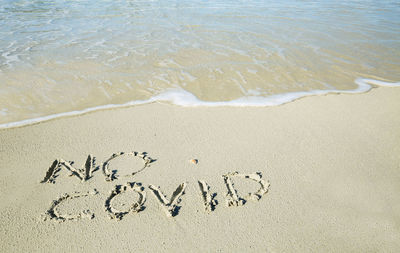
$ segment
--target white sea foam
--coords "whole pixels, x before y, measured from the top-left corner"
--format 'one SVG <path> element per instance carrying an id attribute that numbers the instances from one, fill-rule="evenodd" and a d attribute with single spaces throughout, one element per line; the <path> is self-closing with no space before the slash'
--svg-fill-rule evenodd
<path id="1" fill-rule="evenodd" d="M 60 113 L 46 116 L 8 123 L 0 124 L 0 129 L 19 127 L 38 123 L 58 118 L 79 115 L 95 111 L 119 108 L 156 102 L 165 102 L 187 107 L 200 107 L 198 106 L 213 107 L 223 106 L 232 107 L 259 107 L 276 106 L 290 102 L 306 96 L 330 94 L 361 93 L 367 92 L 373 88 L 373 86 L 396 87 L 400 87 L 400 82 L 391 83 L 372 79 L 359 78 L 354 81 L 359 86 L 355 89 L 351 90 L 337 90 L 333 89 L 329 90 L 317 90 L 298 92 L 292 92 L 268 96 L 267 97 L 259 96 L 249 96 L 240 98 L 235 100 L 227 101 L 210 102 L 201 100 L 191 93 L 182 89 L 171 89 L 147 100 L 137 100 L 122 104 L 110 104 L 83 109 L 83 110 Z"/>

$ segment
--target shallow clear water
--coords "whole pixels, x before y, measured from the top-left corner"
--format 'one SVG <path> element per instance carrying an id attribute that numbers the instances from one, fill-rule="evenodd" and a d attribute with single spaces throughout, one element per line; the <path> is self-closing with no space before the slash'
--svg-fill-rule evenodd
<path id="1" fill-rule="evenodd" d="M 183 104 L 190 104 L 194 97 L 198 100 L 211 102 L 232 101 L 242 101 L 241 105 L 246 105 L 243 99 L 255 97 L 259 100 L 278 94 L 318 90 L 350 90 L 358 87 L 354 80 L 360 77 L 393 82 L 400 82 L 400 1 L 273 1 L 179 0 L 116 1 L 96 0 L 76 1 L 0 0 L 0 124 L 110 104 L 122 104 L 132 101 L 154 101 L 159 94 L 169 94 L 169 100 L 191 98 Z"/>

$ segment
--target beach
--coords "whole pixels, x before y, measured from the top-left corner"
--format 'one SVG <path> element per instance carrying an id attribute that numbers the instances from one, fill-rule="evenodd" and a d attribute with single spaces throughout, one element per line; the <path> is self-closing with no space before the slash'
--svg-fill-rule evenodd
<path id="1" fill-rule="evenodd" d="M 400 247 L 400 88 L 380 87 L 361 94 L 333 94 L 305 97 L 283 105 L 268 107 L 185 107 L 159 102 L 122 108 L 96 111 L 81 115 L 61 118 L 21 127 L 0 130 L 0 215 L 0 252 L 162 252 L 396 252 Z"/>
<path id="2" fill-rule="evenodd" d="M 348 0 L 344 1 L 266 1 L 188 0 L 114 1 L 104 0 L 56 1 L 0 0 L 0 252 L 288 252 L 399 252 L 400 245 L 400 5 L 393 0 L 371 1 Z"/>

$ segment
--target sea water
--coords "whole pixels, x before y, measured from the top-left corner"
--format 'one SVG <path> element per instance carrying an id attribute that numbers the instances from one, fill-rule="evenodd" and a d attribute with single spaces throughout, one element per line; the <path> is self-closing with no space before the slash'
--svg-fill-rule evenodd
<path id="1" fill-rule="evenodd" d="M 74 0 L 0 0 L 0 128 L 17 126 L 65 115 L 70 115 L 105 108 L 161 101 L 188 106 L 266 106 L 284 103 L 305 95 L 332 92 L 363 92 L 371 87 L 367 84 L 384 85 L 397 85 L 400 80 L 400 2 L 385 0 L 308 1 L 248 0 Z"/>

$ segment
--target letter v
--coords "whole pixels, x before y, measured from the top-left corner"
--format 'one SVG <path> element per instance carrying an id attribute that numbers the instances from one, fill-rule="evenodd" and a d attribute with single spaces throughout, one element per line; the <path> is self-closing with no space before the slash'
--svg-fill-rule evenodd
<path id="1" fill-rule="evenodd" d="M 181 200 L 180 198 L 184 193 L 186 187 L 186 183 L 181 183 L 176 189 L 173 193 L 171 198 L 169 201 L 167 198 L 161 191 L 159 188 L 153 185 L 149 185 L 149 187 L 152 191 L 155 196 L 159 201 L 161 205 L 164 209 L 166 211 L 166 215 L 169 217 L 173 217 L 177 215 L 179 211 L 180 207 L 180 206 L 177 205 L 179 204 Z"/>

